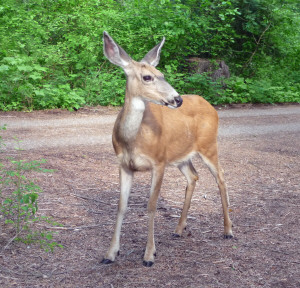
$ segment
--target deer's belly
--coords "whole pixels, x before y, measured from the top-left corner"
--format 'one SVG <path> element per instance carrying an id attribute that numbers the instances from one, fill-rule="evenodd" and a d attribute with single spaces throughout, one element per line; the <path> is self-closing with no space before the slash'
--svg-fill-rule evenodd
<path id="1" fill-rule="evenodd" d="M 118 155 L 118 158 L 121 165 L 123 165 L 131 170 L 136 171 L 144 171 L 152 169 L 153 165 L 152 161 L 145 155 L 139 154 L 141 155 L 134 154 L 130 154 L 125 152 Z"/>

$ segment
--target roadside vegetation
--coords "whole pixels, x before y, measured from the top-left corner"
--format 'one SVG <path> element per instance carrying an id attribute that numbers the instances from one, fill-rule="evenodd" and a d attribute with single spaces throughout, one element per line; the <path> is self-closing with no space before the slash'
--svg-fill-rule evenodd
<path id="1" fill-rule="evenodd" d="M 181 94 L 193 93 L 202 95 L 213 104 L 257 102 L 261 103 L 300 102 L 300 3 L 295 0 L 234 0 L 228 1 L 206 0 L 93 0 L 22 1 L 7 0 L 0 3 L 0 111 L 62 108 L 77 109 L 85 105 L 122 105 L 124 100 L 125 79 L 122 73 L 104 58 L 102 48 L 102 34 L 105 29 L 122 45 L 131 56 L 138 60 L 165 35 L 166 39 L 159 67 L 169 81 Z M 193 74 L 187 66 L 188 57 L 200 57 L 214 60 L 223 59 L 230 68 L 231 77 L 225 81 L 215 82 L 206 74 Z"/>
<path id="2" fill-rule="evenodd" d="M 38 212 L 39 208 L 38 201 L 39 196 L 42 192 L 42 188 L 35 183 L 35 179 L 32 179 L 34 172 L 51 173 L 55 171 L 42 168 L 42 166 L 47 160 L 31 161 L 21 160 L 21 142 L 16 137 L 15 142 L 16 157 L 12 157 L 5 154 L 5 140 L 0 133 L 0 233 L 6 243 L 0 250 L 1 254 L 14 241 L 19 241 L 28 245 L 37 244 L 43 249 L 47 251 L 53 251 L 55 247 L 64 247 L 53 239 L 55 232 L 51 230 L 53 226 L 62 226 L 49 217 L 42 215 Z M 0 131 L 6 130 L 6 125 L 0 126 Z M 44 229 L 40 227 L 49 227 Z"/>

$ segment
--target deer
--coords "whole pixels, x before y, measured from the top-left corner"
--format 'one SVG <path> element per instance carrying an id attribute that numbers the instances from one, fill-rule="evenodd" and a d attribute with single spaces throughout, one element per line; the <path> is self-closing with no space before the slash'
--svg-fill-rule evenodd
<path id="1" fill-rule="evenodd" d="M 151 188 L 147 206 L 148 220 L 148 234 L 146 247 L 143 259 L 143 266 L 152 267 L 156 253 L 154 234 L 154 221 L 160 189 L 162 184 L 165 168 L 169 165 L 176 165 L 187 180 L 184 204 L 174 236 L 181 237 L 187 225 L 187 216 L 198 175 L 191 161 L 194 156 L 199 155 L 207 166 L 217 182 L 221 198 L 224 220 L 224 238 L 232 238 L 232 223 L 229 216 L 229 199 L 222 169 L 219 164 L 217 139 L 218 129 L 218 113 L 203 97 L 196 95 L 179 95 L 175 89 L 166 81 L 163 74 L 155 68 L 159 63 L 161 51 L 165 41 L 165 37 L 152 49 L 146 55 L 140 62 L 135 61 L 126 53 L 124 49 L 115 42 L 108 32 L 103 31 L 103 46 L 104 54 L 111 63 L 122 68 L 127 78 L 124 105 L 118 115 L 114 125 L 112 137 L 113 148 L 118 159 L 119 167 L 120 196 L 115 227 L 109 248 L 102 261 L 103 265 L 113 263 L 119 254 L 121 227 L 127 207 L 134 174 L 137 171 L 151 171 Z"/>

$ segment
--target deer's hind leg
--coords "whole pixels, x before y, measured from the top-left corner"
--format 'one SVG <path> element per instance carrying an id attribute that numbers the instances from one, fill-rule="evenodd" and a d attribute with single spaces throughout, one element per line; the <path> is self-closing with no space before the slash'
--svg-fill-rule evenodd
<path id="1" fill-rule="evenodd" d="M 216 182 L 217 182 L 221 198 L 222 208 L 223 208 L 224 222 L 224 238 L 231 238 L 233 237 L 232 230 L 232 223 L 229 216 L 229 198 L 223 174 L 223 170 L 220 166 L 218 158 L 218 154 L 217 145 L 215 142 L 215 144 L 210 146 L 210 148 L 205 151 L 200 153 L 201 158 L 208 167 L 211 172 L 215 178 Z"/>
<path id="2" fill-rule="evenodd" d="M 189 159 L 189 161 L 181 163 L 178 167 L 187 180 L 187 185 L 185 195 L 185 199 L 183 208 L 179 222 L 175 230 L 174 236 L 181 236 L 183 231 L 187 225 L 187 218 L 188 210 L 189 210 L 192 197 L 198 177 L 197 173 L 191 161 Z"/>

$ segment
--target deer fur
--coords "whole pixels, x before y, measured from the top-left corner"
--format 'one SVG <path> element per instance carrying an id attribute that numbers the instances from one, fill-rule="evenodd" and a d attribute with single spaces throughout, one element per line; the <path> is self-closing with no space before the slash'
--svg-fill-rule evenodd
<path id="1" fill-rule="evenodd" d="M 120 248 L 120 232 L 129 197 L 134 172 L 150 170 L 152 174 L 152 182 L 148 205 L 149 224 L 148 237 L 143 264 L 148 267 L 153 265 L 156 252 L 154 237 L 154 219 L 157 202 L 166 166 L 171 164 L 177 166 L 187 180 L 185 200 L 181 216 L 174 235 L 181 236 L 187 224 L 187 215 L 198 176 L 191 160 L 193 156 L 200 155 L 204 162 L 208 167 L 215 178 L 219 188 L 224 216 L 224 238 L 232 238 L 232 225 L 228 212 L 229 200 L 223 176 L 223 171 L 219 165 L 217 141 L 218 125 L 218 116 L 216 111 L 208 102 L 198 95 L 188 95 L 180 96 L 177 92 L 164 78 L 163 74 L 155 68 L 159 61 L 161 49 L 166 39 L 164 39 L 150 51 L 146 55 L 139 63 L 130 58 L 123 48 L 118 45 L 106 31 L 103 35 L 104 47 L 104 53 L 110 62 L 122 68 L 126 74 L 127 80 L 124 106 L 117 118 L 114 126 L 112 139 L 114 149 L 119 161 L 120 185 L 121 189 L 116 224 L 110 246 L 102 263 L 107 264 L 114 262 Z"/>

